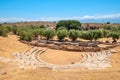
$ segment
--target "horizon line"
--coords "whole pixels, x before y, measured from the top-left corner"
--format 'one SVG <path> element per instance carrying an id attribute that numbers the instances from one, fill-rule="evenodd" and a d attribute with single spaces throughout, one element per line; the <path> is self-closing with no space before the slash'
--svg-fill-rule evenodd
<path id="1" fill-rule="evenodd" d="M 113 19 L 120 19 L 120 13 L 116 14 L 112 14 L 102 15 L 90 15 L 80 16 L 66 17 L 46 17 L 32 18 L 27 18 L 13 17 L 0 17 L 0 22 L 4 22 L 2 23 L 7 22 L 25 22 L 28 21 L 26 22 L 37 21 L 46 21 L 51 22 L 63 20 L 77 20 L 85 22 L 83 21 L 87 20 L 91 20 L 96 21 L 97 20 L 101 20 L 108 19 L 106 20 Z"/>

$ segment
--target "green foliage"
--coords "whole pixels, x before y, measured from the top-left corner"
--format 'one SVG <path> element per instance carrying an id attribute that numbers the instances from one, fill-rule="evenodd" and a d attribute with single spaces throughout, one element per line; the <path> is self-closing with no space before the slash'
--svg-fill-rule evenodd
<path id="1" fill-rule="evenodd" d="M 94 39 L 93 34 L 92 35 L 90 31 L 82 31 L 80 37 L 81 38 L 92 41 Z"/>
<path id="2" fill-rule="evenodd" d="M 39 31 L 39 35 L 42 40 L 43 35 L 44 37 L 45 29 L 44 28 L 40 28 Z"/>
<path id="3" fill-rule="evenodd" d="M 64 27 L 69 30 L 71 29 L 80 30 L 82 29 L 81 24 L 79 21 L 75 20 L 63 20 L 59 21 L 56 25 L 56 30 L 60 27 Z"/>
<path id="4" fill-rule="evenodd" d="M 50 40 L 49 39 L 54 37 L 55 35 L 55 30 L 47 29 L 46 29 L 43 34 L 44 37 L 46 37 L 46 40 Z"/>
<path id="5" fill-rule="evenodd" d="M 22 31 L 20 35 L 20 40 L 31 41 L 32 39 L 33 34 L 31 32 L 23 31 Z"/>
<path id="6" fill-rule="evenodd" d="M 103 27 L 106 31 L 107 30 L 113 31 L 120 32 L 120 26 L 105 26 Z"/>
<path id="7" fill-rule="evenodd" d="M 0 29 L 0 36 L 7 37 L 9 35 L 7 33 L 10 31 L 6 28 L 8 27 L 5 27 L 1 26 Z"/>
<path id="8" fill-rule="evenodd" d="M 91 31 L 93 32 L 94 39 L 95 41 L 100 38 L 102 37 L 102 32 L 99 30 L 95 30 Z"/>
<path id="9" fill-rule="evenodd" d="M 95 41 L 100 38 L 102 37 L 102 32 L 99 30 L 91 30 L 87 31 L 81 32 L 81 36 L 80 37 L 84 39 L 92 41 L 92 40 L 96 40 Z"/>
<path id="10" fill-rule="evenodd" d="M 73 40 L 71 41 L 75 41 L 79 36 L 79 32 L 80 31 L 76 30 L 72 29 L 74 30 L 69 30 L 69 38 Z"/>
<path id="11" fill-rule="evenodd" d="M 3 37 L 7 37 L 8 35 L 4 30 L 2 34 Z"/>
<path id="12" fill-rule="evenodd" d="M 120 28 L 118 27 L 111 27 L 111 29 L 109 30 L 119 32 L 120 30 Z"/>
<path id="13" fill-rule="evenodd" d="M 18 27 L 17 26 L 13 26 L 12 28 L 12 32 L 15 34 L 17 34 Z"/>
<path id="14" fill-rule="evenodd" d="M 45 26 L 44 25 L 40 25 L 39 28 L 45 28 Z"/>
<path id="15" fill-rule="evenodd" d="M 112 37 L 113 41 L 113 42 L 117 42 L 117 38 L 118 40 L 120 36 L 120 33 L 116 32 L 108 32 L 110 33 L 106 36 L 108 37 Z"/>
<path id="16" fill-rule="evenodd" d="M 56 30 L 67 30 L 66 27 L 60 27 Z"/>
<path id="17" fill-rule="evenodd" d="M 41 39 L 43 35 L 44 37 L 45 28 L 39 28 L 37 29 L 33 29 L 32 32 L 34 36 L 34 38 L 38 38 L 39 35 Z"/>
<path id="18" fill-rule="evenodd" d="M 39 29 L 35 29 L 32 31 L 35 38 L 38 38 L 40 31 L 39 33 Z"/>
<path id="19" fill-rule="evenodd" d="M 67 30 L 63 29 L 62 30 L 58 30 L 57 32 L 57 36 L 60 42 L 61 41 L 66 37 L 67 37 L 68 33 Z"/>
<path id="20" fill-rule="evenodd" d="M 110 24 L 110 22 L 106 22 L 106 24 Z"/>
<path id="21" fill-rule="evenodd" d="M 102 37 L 106 38 L 109 32 L 108 30 L 102 30 Z"/>
<path id="22" fill-rule="evenodd" d="M 106 26 L 102 27 L 106 30 L 111 30 L 111 26 L 104 25 Z"/>

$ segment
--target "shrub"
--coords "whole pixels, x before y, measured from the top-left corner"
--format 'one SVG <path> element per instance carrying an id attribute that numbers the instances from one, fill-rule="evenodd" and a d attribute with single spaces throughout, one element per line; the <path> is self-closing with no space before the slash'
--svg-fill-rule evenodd
<path id="1" fill-rule="evenodd" d="M 60 42 L 61 41 L 66 37 L 67 37 L 67 33 L 68 34 L 67 30 L 61 29 L 63 30 L 58 30 L 57 32 L 57 36 Z"/>
<path id="2" fill-rule="evenodd" d="M 108 37 L 112 37 L 113 41 L 113 42 L 117 42 L 117 38 L 118 40 L 120 36 L 120 33 L 116 32 L 111 32 L 106 36 Z"/>
<path id="3" fill-rule="evenodd" d="M 44 25 L 40 25 L 39 28 L 45 28 L 45 26 Z"/>
<path id="4" fill-rule="evenodd" d="M 102 37 L 105 37 L 106 38 L 109 32 L 108 30 L 102 30 Z"/>
<path id="5" fill-rule="evenodd" d="M 102 27 L 106 30 L 111 30 L 111 26 L 104 25 L 106 26 Z"/>
<path id="6" fill-rule="evenodd" d="M 97 41 L 96 40 L 102 37 L 102 32 L 99 30 L 88 30 L 90 31 L 86 31 L 82 32 L 80 37 L 84 39 L 89 40 L 92 42 L 93 40 Z"/>
<path id="7" fill-rule="evenodd" d="M 44 36 L 45 38 L 46 36 L 46 40 L 50 40 L 49 39 L 54 37 L 55 35 L 55 30 L 47 29 L 46 29 L 43 34 Z"/>
<path id="8" fill-rule="evenodd" d="M 17 34 L 18 27 L 17 26 L 13 26 L 12 28 L 12 32 L 15 34 Z"/>
<path id="9" fill-rule="evenodd" d="M 22 31 L 20 35 L 20 40 L 31 41 L 32 39 L 33 34 L 31 32 L 23 31 Z"/>
<path id="10" fill-rule="evenodd" d="M 39 34 L 39 32 L 40 34 L 39 29 L 34 29 L 32 32 L 34 36 L 34 39 L 38 39 Z"/>
<path id="11" fill-rule="evenodd" d="M 9 35 L 7 33 L 10 31 L 5 27 L 1 26 L 0 29 L 0 36 L 7 37 Z"/>
<path id="12" fill-rule="evenodd" d="M 42 39 L 43 35 L 44 37 L 45 29 L 44 28 L 40 28 L 39 31 L 40 38 Z"/>
<path id="13" fill-rule="evenodd" d="M 79 36 L 79 32 L 80 31 L 76 30 L 72 29 L 74 30 L 69 30 L 69 38 L 73 40 L 71 41 L 75 41 Z"/>

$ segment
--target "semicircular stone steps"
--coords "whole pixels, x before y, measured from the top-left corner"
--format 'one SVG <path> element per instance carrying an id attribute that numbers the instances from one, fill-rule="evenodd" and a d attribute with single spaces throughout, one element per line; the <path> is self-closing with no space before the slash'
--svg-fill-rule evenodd
<path id="1" fill-rule="evenodd" d="M 35 68 L 46 67 L 54 70 L 65 69 L 76 68 L 80 68 L 95 69 L 104 69 L 111 66 L 110 63 L 111 52 L 110 50 L 106 50 L 99 52 L 95 52 L 83 54 L 80 55 L 84 58 L 82 60 L 76 63 L 72 64 L 63 65 L 59 65 L 48 63 L 44 61 L 41 59 L 40 59 L 39 55 L 44 52 L 45 52 L 45 50 L 39 49 L 33 49 L 31 50 L 27 50 L 26 52 L 22 53 L 18 52 L 13 54 L 15 56 L 17 64 L 20 68 Z"/>

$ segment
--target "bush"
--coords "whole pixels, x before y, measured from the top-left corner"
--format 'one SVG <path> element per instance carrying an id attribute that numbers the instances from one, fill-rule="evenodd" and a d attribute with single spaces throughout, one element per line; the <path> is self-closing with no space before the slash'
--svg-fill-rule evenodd
<path id="1" fill-rule="evenodd" d="M 33 34 L 31 32 L 23 31 L 22 31 L 20 35 L 20 40 L 31 41 L 32 39 Z"/>
<path id="2" fill-rule="evenodd" d="M 45 29 L 44 28 L 40 28 L 39 31 L 40 38 L 42 39 L 43 35 L 44 37 Z"/>
<path id="3" fill-rule="evenodd" d="M 90 31 L 82 31 L 80 37 L 81 38 L 92 41 L 94 38 Z"/>
<path id="4" fill-rule="evenodd" d="M 113 42 L 117 42 L 117 38 L 118 40 L 120 36 L 120 33 L 116 32 L 111 32 L 106 36 L 108 37 L 112 37 L 113 41 Z"/>
<path id="5" fill-rule="evenodd" d="M 102 37 L 105 37 L 106 38 L 109 32 L 108 30 L 102 30 Z"/>
<path id="6" fill-rule="evenodd" d="M 34 36 L 34 39 L 38 39 L 39 33 L 40 33 L 39 29 L 34 29 L 32 32 Z"/>
<path id="7" fill-rule="evenodd" d="M 43 34 L 44 37 L 46 37 L 46 40 L 50 40 L 49 39 L 54 37 L 55 35 L 55 30 L 47 29 L 46 29 Z"/>
<path id="8" fill-rule="evenodd" d="M 72 29 L 74 30 L 69 30 L 69 38 L 73 40 L 71 41 L 75 41 L 79 36 L 79 32 L 80 31 L 76 30 Z"/>
<path id="9" fill-rule="evenodd" d="M 93 33 L 94 39 L 95 41 L 100 38 L 102 37 L 102 31 L 98 30 L 94 30 L 92 31 Z"/>
<path id="10" fill-rule="evenodd" d="M 86 31 L 82 32 L 80 37 L 84 39 L 89 40 L 92 42 L 92 40 L 96 40 L 95 41 L 100 38 L 102 37 L 102 32 L 99 30 L 88 30 L 90 31 Z"/>
<path id="11" fill-rule="evenodd" d="M 111 30 L 111 26 L 104 25 L 106 26 L 102 27 L 106 30 Z"/>
<path id="12" fill-rule="evenodd" d="M 57 32 L 57 36 L 60 42 L 61 41 L 66 37 L 67 37 L 67 33 L 68 34 L 67 30 L 61 29 L 63 30 L 58 30 Z"/>
<path id="13" fill-rule="evenodd" d="M 17 26 L 13 26 L 12 28 L 12 32 L 15 34 L 17 34 L 18 27 Z"/>
<path id="14" fill-rule="evenodd" d="M 45 26 L 44 25 L 40 25 L 39 28 L 45 28 Z"/>
<path id="15" fill-rule="evenodd" d="M 10 31 L 5 27 L 1 26 L 0 29 L 0 36 L 7 37 L 9 35 L 7 33 Z"/>

